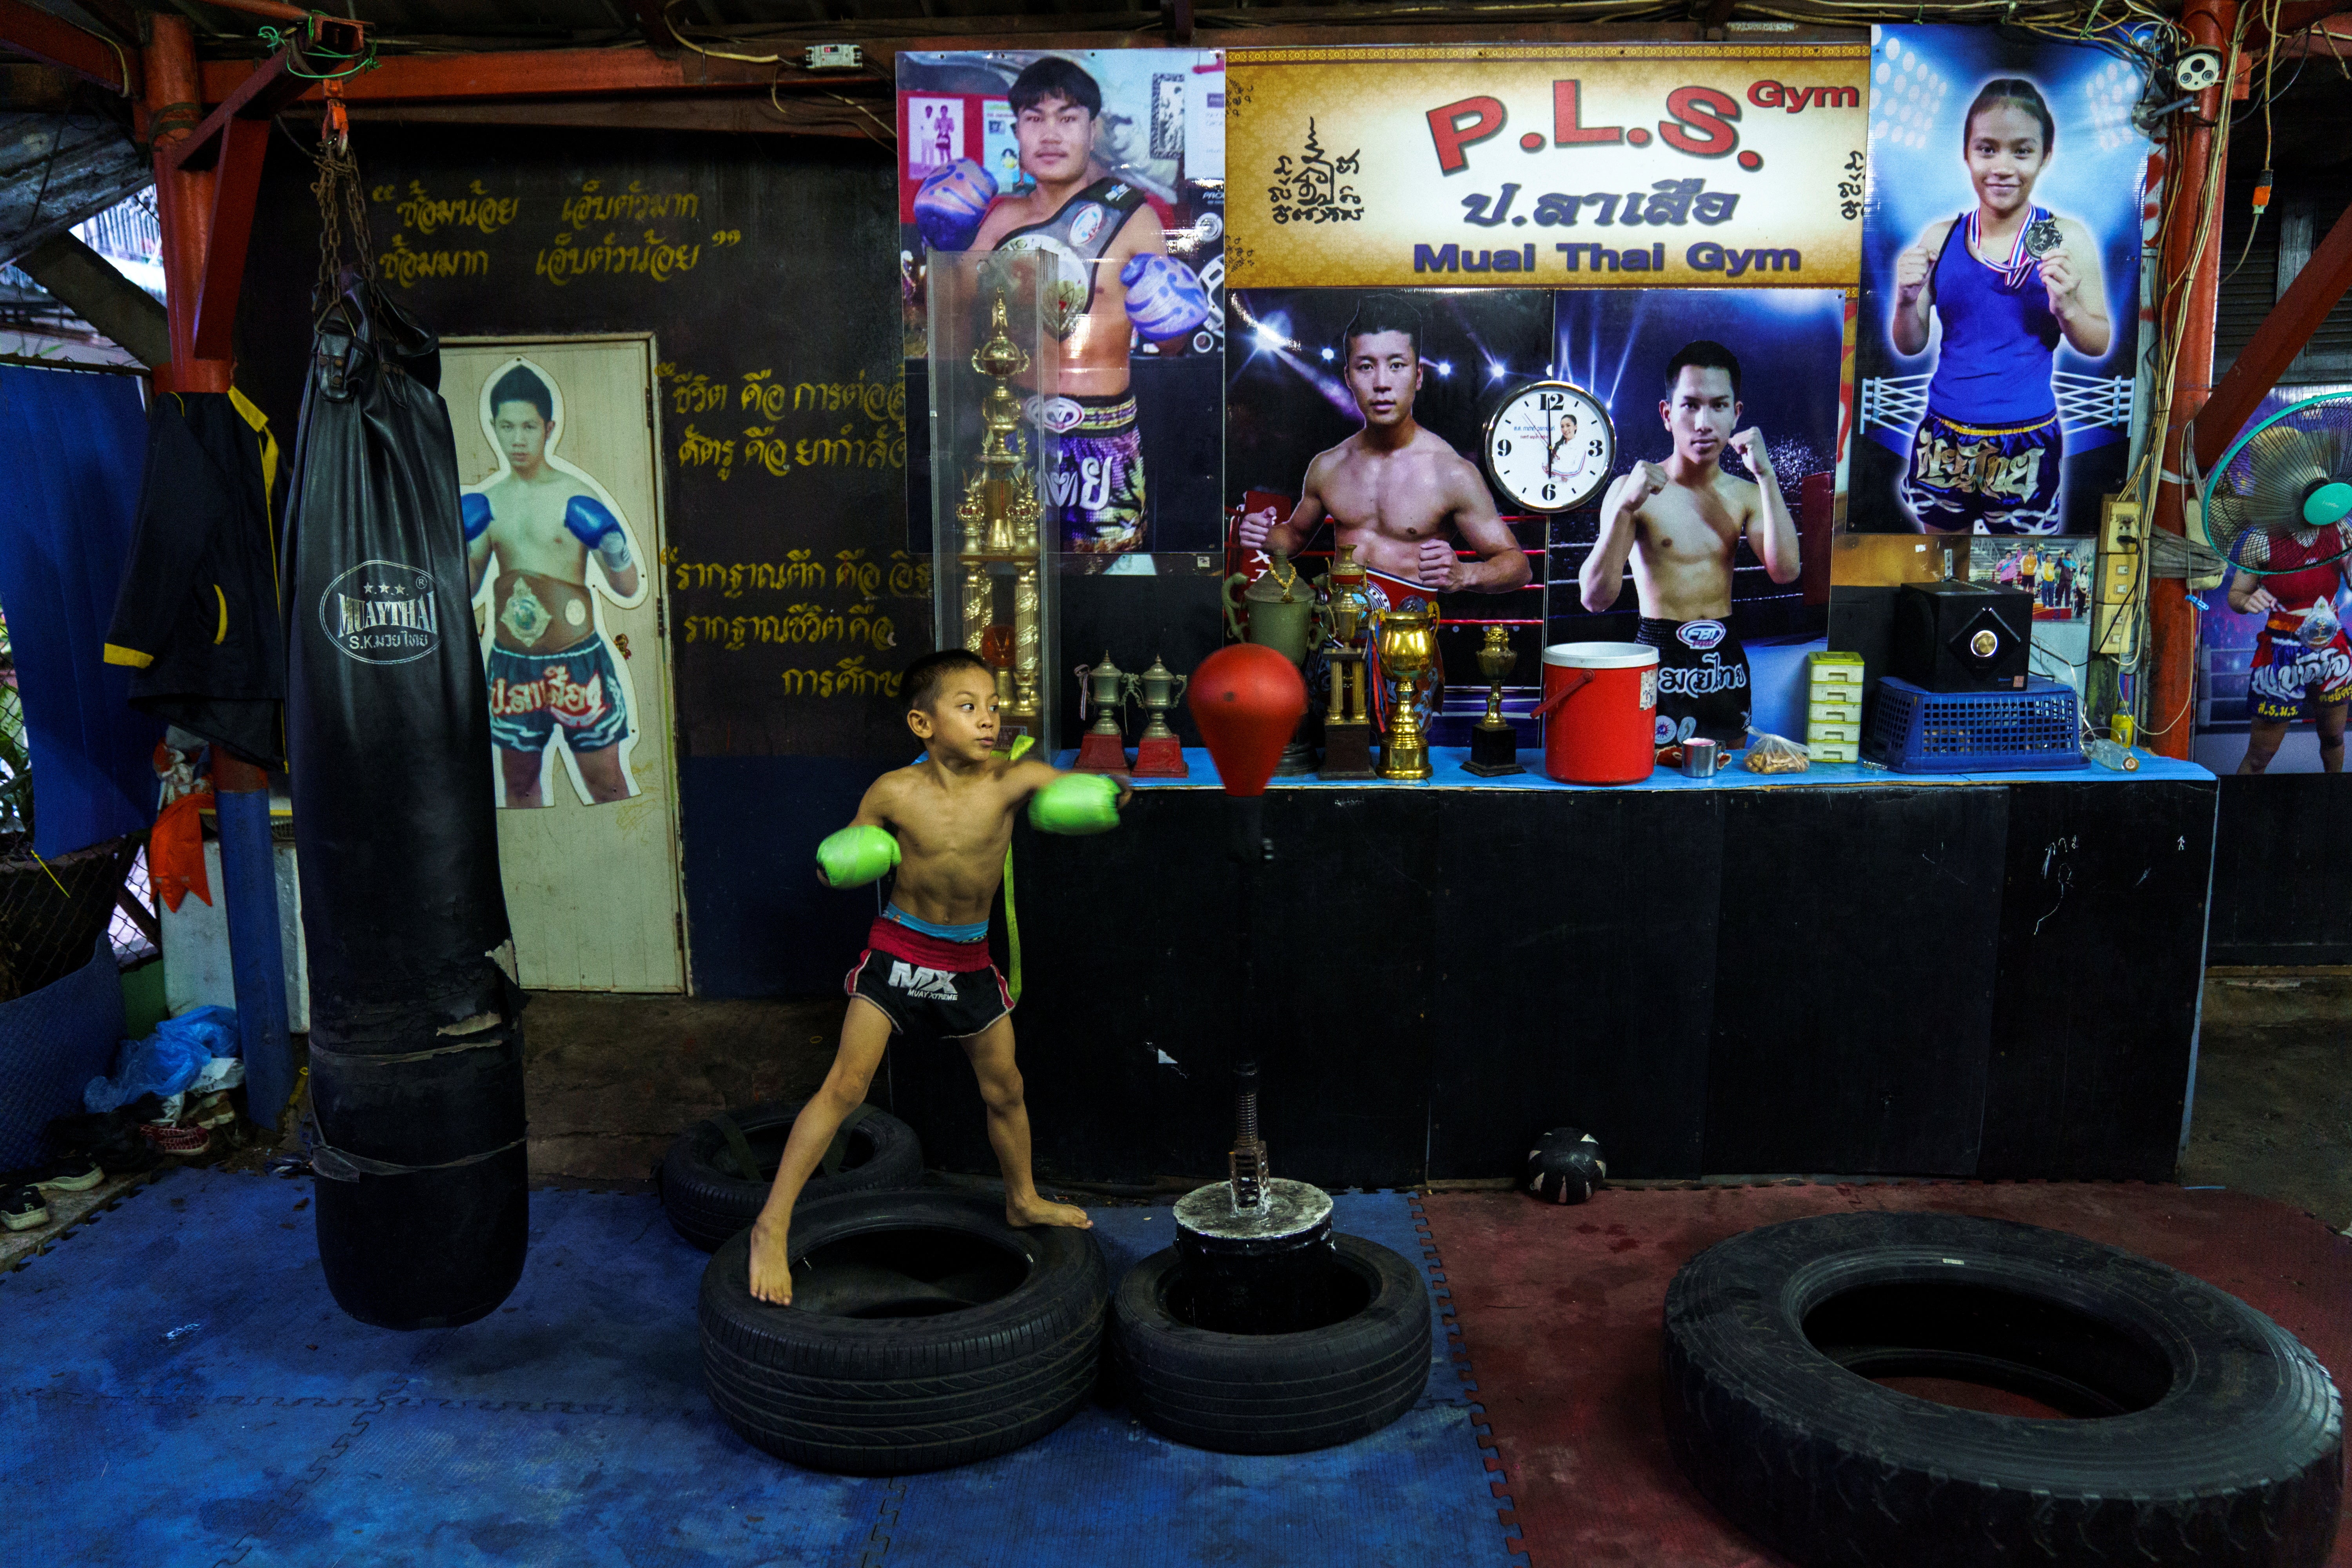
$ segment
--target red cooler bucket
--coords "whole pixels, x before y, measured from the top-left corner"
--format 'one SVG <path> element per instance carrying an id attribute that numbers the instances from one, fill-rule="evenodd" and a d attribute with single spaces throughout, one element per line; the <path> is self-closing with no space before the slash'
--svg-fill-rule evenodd
<path id="1" fill-rule="evenodd" d="M 1556 782 L 1583 784 L 1619 784 L 1646 780 L 1654 765 L 1658 650 L 1642 644 L 1621 642 L 1578 642 L 1549 646 L 1543 653 L 1544 697 L 1536 712 L 1543 718 L 1544 770 Z"/>

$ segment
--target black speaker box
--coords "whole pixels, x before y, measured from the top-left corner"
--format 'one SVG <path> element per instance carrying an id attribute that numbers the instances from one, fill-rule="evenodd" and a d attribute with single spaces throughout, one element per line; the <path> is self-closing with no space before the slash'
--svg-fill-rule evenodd
<path id="1" fill-rule="evenodd" d="M 1889 672 L 1927 690 L 1937 693 L 2024 688 L 2027 680 L 2034 595 L 2028 591 L 1947 579 L 1939 583 L 1906 584 L 1899 591 L 1895 605 Z"/>

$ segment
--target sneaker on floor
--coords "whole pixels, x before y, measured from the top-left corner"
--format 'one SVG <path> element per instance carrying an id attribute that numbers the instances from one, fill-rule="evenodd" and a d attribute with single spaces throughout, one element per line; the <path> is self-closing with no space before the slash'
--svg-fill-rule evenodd
<path id="1" fill-rule="evenodd" d="M 85 1154 L 68 1156 L 54 1163 L 33 1184 L 44 1195 L 88 1191 L 103 1182 L 106 1173 L 97 1161 Z"/>
<path id="2" fill-rule="evenodd" d="M 49 1213 L 37 1186 L 23 1185 L 9 1190 L 4 1199 L 0 1199 L 0 1224 L 11 1231 L 24 1231 L 46 1225 L 49 1219 Z"/>
<path id="3" fill-rule="evenodd" d="M 186 1156 L 197 1155 L 209 1152 L 211 1142 L 210 1131 L 201 1127 L 185 1127 L 171 1123 L 148 1122 L 140 1131 L 150 1143 L 164 1153 Z"/>

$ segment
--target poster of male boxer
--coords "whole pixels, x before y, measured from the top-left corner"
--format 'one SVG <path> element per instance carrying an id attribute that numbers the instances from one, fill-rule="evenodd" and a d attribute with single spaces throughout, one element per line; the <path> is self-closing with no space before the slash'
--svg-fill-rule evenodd
<path id="1" fill-rule="evenodd" d="M 1517 515 L 1481 468 L 1485 422 L 1506 392 L 1549 374 L 1553 304 L 1546 290 L 1271 289 L 1236 292 L 1227 310 L 1227 499 L 1245 568 L 1255 571 L 1276 549 L 1294 558 L 1309 577 L 1320 575 L 1338 545 L 1349 545 L 1367 570 L 1374 606 L 1437 605 L 1444 668 L 1420 689 L 1423 719 L 1443 713 L 1447 682 L 1484 708 L 1475 658 L 1486 621 L 1507 622 L 1524 659 L 1515 683 L 1538 684 L 1535 661 L 1543 614 L 1544 518 Z"/>
<path id="2" fill-rule="evenodd" d="M 553 375 L 520 356 L 484 378 L 478 416 L 499 463 L 495 472 L 461 489 L 461 510 L 475 603 L 487 622 L 484 640 L 500 806 L 517 808 L 549 806 L 549 757 L 560 756 L 581 803 L 593 805 L 625 799 L 638 793 L 629 764 L 638 731 L 627 659 L 615 650 L 603 623 L 602 601 L 630 608 L 642 602 L 650 585 L 649 570 L 631 526 L 604 485 L 554 451 L 565 426 L 563 392 Z"/>
<path id="3" fill-rule="evenodd" d="M 1455 632 L 1440 636 L 1454 682 L 1477 679 L 1472 660 L 1484 622 L 1511 623 L 1520 647 L 1570 640 L 1641 640 L 1658 646 L 1677 700 L 1661 702 L 1678 739 L 1702 732 L 1741 745 L 1749 707 L 1746 644 L 1813 642 L 1826 628 L 1826 594 L 1806 597 L 1799 511 L 1805 476 L 1835 469 L 1845 295 L 1840 289 L 1546 290 L 1296 290 L 1236 292 L 1228 331 L 1228 472 L 1241 548 L 1316 552 L 1350 543 L 1390 603 L 1432 599 Z M 1587 390 L 1609 409 L 1616 437 L 1612 482 L 1573 511 L 1525 513 L 1492 485 L 1483 465 L 1488 419 L 1528 383 L 1556 378 Z"/>
<path id="4" fill-rule="evenodd" d="M 2096 531 L 2100 496 L 2116 487 L 2125 465 L 2134 396 L 2143 186 L 2149 145 L 2130 118 L 2143 83 L 2137 65 L 2097 44 L 2033 40 L 1988 28 L 1905 25 L 1876 27 L 1871 76 L 1868 187 L 1857 353 L 1860 402 L 1848 517 L 1855 531 L 2030 535 Z"/>
<path id="5" fill-rule="evenodd" d="M 1701 734 L 1732 749 L 1745 745 L 1759 697 L 1751 651 L 1811 646 L 1826 632 L 1829 516 L 1803 517 L 1807 478 L 1834 472 L 1840 415 L 1845 297 L 1843 289 L 1696 289 L 1557 295 L 1555 353 L 1563 378 L 1589 387 L 1609 405 L 1616 430 L 1616 475 L 1588 506 L 1554 521 L 1549 640 L 1626 639 L 1659 648 L 1659 739 L 1663 744 Z"/>
<path id="6" fill-rule="evenodd" d="M 901 247 L 898 260 L 910 428 L 926 429 L 929 259 L 935 251 L 1033 252 L 1051 263 L 1044 323 L 1060 363 L 1025 385 L 1024 426 L 1045 456 L 1047 526 L 1076 570 L 1151 571 L 1150 552 L 1208 550 L 1215 545 L 1220 464 L 1223 251 L 1223 68 L 1215 50 L 1118 50 L 1056 52 L 904 52 L 898 57 Z M 932 478 L 927 454 L 909 466 L 910 550 L 931 550 Z"/>

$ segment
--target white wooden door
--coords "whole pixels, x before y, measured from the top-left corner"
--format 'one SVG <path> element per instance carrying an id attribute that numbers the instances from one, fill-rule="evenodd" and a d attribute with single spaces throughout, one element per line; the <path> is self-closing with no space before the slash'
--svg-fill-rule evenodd
<path id="1" fill-rule="evenodd" d="M 521 984 L 540 989 L 678 994 L 687 989 L 670 675 L 660 564 L 664 536 L 651 395 L 654 351 L 649 337 L 544 340 L 444 340 L 442 392 L 451 413 L 461 484 L 474 515 L 495 515 L 475 547 L 477 625 L 491 677 L 495 749 L 486 761 L 499 792 L 500 860 Z M 566 545 L 565 502 L 574 497 L 590 528 L 618 522 L 635 574 L 609 569 L 596 547 Z M 541 414 L 539 438 L 515 436 L 515 415 L 528 427 Z M 509 394 L 502 426 L 491 393 Z M 536 790 L 519 782 L 540 758 Z M 544 574 L 513 574 L 509 555 Z M 535 638 L 517 651 L 517 626 Z"/>

